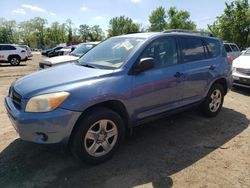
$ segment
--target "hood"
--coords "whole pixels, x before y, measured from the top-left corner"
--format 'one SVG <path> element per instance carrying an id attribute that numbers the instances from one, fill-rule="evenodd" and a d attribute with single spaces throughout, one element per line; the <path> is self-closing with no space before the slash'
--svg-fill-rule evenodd
<path id="1" fill-rule="evenodd" d="M 61 91 L 68 91 L 73 88 L 82 84 L 86 81 L 92 80 L 108 76 L 113 73 L 113 70 L 108 70 L 91 68 L 82 66 L 74 63 L 71 63 L 60 66 L 57 66 L 53 68 L 42 70 L 23 77 L 17 80 L 13 85 L 14 88 L 22 97 L 27 99 L 35 95 L 38 95 L 46 93 Z"/>
<path id="2" fill-rule="evenodd" d="M 239 68 L 250 69 L 250 56 L 242 55 L 240 56 L 233 61 L 233 67 Z"/>
<path id="3" fill-rule="evenodd" d="M 54 64 L 56 64 L 70 61 L 74 61 L 79 59 L 80 58 L 75 56 L 69 55 L 66 55 L 62 56 L 58 56 L 50 58 L 47 58 L 42 61 L 48 62 L 53 65 Z"/>

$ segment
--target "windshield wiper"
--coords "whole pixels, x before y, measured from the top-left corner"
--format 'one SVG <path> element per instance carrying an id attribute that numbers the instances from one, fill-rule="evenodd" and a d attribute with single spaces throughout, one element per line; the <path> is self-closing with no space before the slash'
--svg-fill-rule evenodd
<path id="1" fill-rule="evenodd" d="M 79 63 L 80 65 L 85 67 L 94 68 L 96 69 L 97 67 L 91 64 L 85 63 Z"/>

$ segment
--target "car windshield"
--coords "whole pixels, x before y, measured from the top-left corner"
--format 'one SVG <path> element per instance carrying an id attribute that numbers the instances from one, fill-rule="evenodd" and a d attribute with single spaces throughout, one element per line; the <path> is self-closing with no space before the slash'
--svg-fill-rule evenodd
<path id="1" fill-rule="evenodd" d="M 92 44 L 79 44 L 81 45 L 77 46 L 75 50 L 70 53 L 71 55 L 79 57 L 86 53 L 87 52 L 92 48 L 95 46 Z"/>
<path id="2" fill-rule="evenodd" d="M 243 55 L 248 56 L 250 56 L 250 48 L 248 48 L 244 53 Z"/>
<path id="3" fill-rule="evenodd" d="M 126 37 L 115 37 L 107 40 L 101 43 L 97 46 L 91 50 L 79 59 L 79 63 L 83 65 L 92 65 L 96 67 L 101 67 L 109 69 L 115 69 L 121 67 L 124 62 L 126 61 L 130 54 L 131 54 L 142 44 L 145 39 L 146 38 Z"/>

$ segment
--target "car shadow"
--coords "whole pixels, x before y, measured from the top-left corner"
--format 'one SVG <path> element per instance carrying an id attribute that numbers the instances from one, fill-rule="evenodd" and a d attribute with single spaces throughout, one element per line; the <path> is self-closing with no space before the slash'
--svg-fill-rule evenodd
<path id="1" fill-rule="evenodd" d="M 173 182 L 170 176 L 188 167 L 215 150 L 224 150 L 229 149 L 226 143 L 238 135 L 247 128 L 250 122 L 245 115 L 232 109 L 223 108 L 221 112 L 217 117 L 208 119 L 198 115 L 197 110 L 187 111 L 171 117 L 152 122 L 136 128 L 132 136 L 127 138 L 111 160 L 98 165 L 91 165 L 83 164 L 76 160 L 72 155 L 61 152 L 60 147 L 39 145 L 22 141 L 19 139 L 15 140 L 0 153 L 0 186 L 5 187 L 9 186 L 16 187 L 120 187 L 132 187 L 147 184 L 151 184 L 154 188 L 171 187 Z"/>
<path id="2" fill-rule="evenodd" d="M 0 62 L 0 67 L 13 67 L 11 68 L 16 67 L 20 67 L 27 66 L 27 64 L 23 64 L 22 61 L 18 66 L 14 66 L 9 64 L 10 63 L 1 64 Z"/>
<path id="3" fill-rule="evenodd" d="M 242 94 L 246 96 L 250 96 L 250 88 L 245 88 L 237 86 L 233 86 L 231 90 L 238 93 Z"/>

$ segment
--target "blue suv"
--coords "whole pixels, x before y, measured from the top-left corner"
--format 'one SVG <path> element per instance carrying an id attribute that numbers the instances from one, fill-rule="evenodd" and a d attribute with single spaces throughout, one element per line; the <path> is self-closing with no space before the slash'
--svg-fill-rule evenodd
<path id="1" fill-rule="evenodd" d="M 66 142 L 70 147 L 74 155 L 83 160 L 92 163 L 99 163 L 111 157 L 124 137 L 126 130 L 130 130 L 135 126 L 151 120 L 199 105 L 206 116 L 212 117 L 218 114 L 222 106 L 224 97 L 231 86 L 232 81 L 231 70 L 231 65 L 227 60 L 222 41 L 215 37 L 202 35 L 198 33 L 174 31 L 167 31 L 159 33 L 139 33 L 113 37 L 101 43 L 83 56 L 76 62 L 63 65 L 33 73 L 17 80 L 11 85 L 8 95 L 5 100 L 6 107 L 10 118 L 21 139 L 37 143 L 49 144 L 62 142 Z"/>

